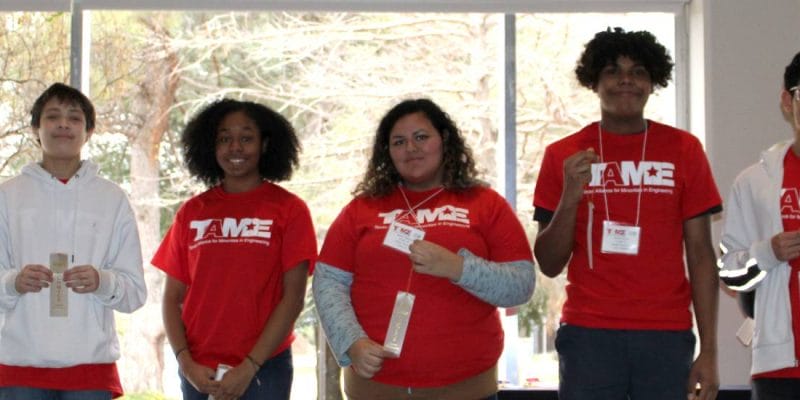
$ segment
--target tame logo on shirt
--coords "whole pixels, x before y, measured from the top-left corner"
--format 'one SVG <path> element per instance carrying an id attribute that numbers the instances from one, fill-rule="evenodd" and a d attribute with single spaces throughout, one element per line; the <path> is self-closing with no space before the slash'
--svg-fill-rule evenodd
<path id="1" fill-rule="evenodd" d="M 607 187 L 650 186 L 660 186 L 675 187 L 674 176 L 675 168 L 674 164 L 669 162 L 649 161 L 623 161 L 619 162 L 595 163 L 591 165 L 592 178 L 589 187 Z"/>
<path id="2" fill-rule="evenodd" d="M 195 231 L 194 242 L 212 239 L 262 238 L 267 239 L 271 237 L 271 228 L 273 223 L 273 219 L 243 218 L 239 219 L 233 218 L 225 218 L 221 219 L 217 219 L 195 220 L 190 222 L 190 228 Z"/>
<path id="3" fill-rule="evenodd" d="M 796 220 L 798 214 L 800 214 L 800 195 L 798 192 L 798 188 L 781 188 L 780 202 L 781 214 L 783 218 L 785 218 L 790 215 L 794 215 Z"/>
<path id="4" fill-rule="evenodd" d="M 451 205 L 445 205 L 440 207 L 429 209 L 420 208 L 415 210 L 414 215 L 418 224 L 422 225 L 441 222 L 444 223 L 456 223 L 465 225 L 469 225 L 469 217 L 468 219 L 469 209 L 455 207 Z M 392 211 L 378 214 L 383 220 L 383 224 L 389 225 L 399 217 L 405 217 L 409 210 L 403 209 L 397 209 Z"/>

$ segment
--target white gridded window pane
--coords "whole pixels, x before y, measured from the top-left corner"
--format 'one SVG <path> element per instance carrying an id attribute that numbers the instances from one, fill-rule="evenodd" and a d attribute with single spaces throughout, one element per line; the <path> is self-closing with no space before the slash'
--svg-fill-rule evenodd
<path id="1" fill-rule="evenodd" d="M 40 157 L 40 152 L 31 133 L 29 112 L 36 98 L 53 82 L 63 82 L 69 79 L 69 17 L 58 13 L 34 12 L 0 12 L 0 127 L 0 181 L 16 175 L 23 165 Z M 45 42 L 38 38 L 49 38 Z"/>
<path id="2" fill-rule="evenodd" d="M 105 134 L 129 136 L 148 131 L 136 123 L 151 120 L 151 112 L 162 106 L 155 99 L 174 97 L 168 133 L 163 137 L 159 160 L 160 202 L 168 224 L 177 204 L 203 188 L 188 177 L 180 159 L 180 147 L 176 140 L 186 121 L 207 103 L 222 96 L 249 99 L 265 103 L 287 116 L 297 131 L 303 146 L 299 168 L 284 186 L 308 202 L 321 243 L 329 225 L 347 202 L 365 169 L 380 116 L 401 99 L 429 96 L 449 112 L 472 147 L 478 163 L 492 176 L 496 137 L 499 30 L 500 14 L 448 14 L 206 12 L 92 12 L 92 83 L 98 110 L 103 110 Z M 294 398 L 311 399 L 316 395 L 314 312 L 306 309 L 298 321 L 295 351 Z M 173 358 L 165 357 L 169 363 L 164 370 L 166 393 L 177 397 L 178 389 Z M 166 82 L 170 65 L 176 66 L 180 84 L 172 93 L 158 82 Z M 105 145 L 115 147 L 115 141 L 101 141 Z M 123 357 L 136 355 L 124 350 Z"/>

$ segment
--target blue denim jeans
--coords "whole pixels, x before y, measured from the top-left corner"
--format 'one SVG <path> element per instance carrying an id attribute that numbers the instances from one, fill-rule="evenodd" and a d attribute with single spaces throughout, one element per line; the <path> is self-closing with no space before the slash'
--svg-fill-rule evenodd
<path id="1" fill-rule="evenodd" d="M 269 360 L 265 361 L 245 392 L 239 399 L 242 400 L 288 400 L 290 395 L 293 376 L 293 369 L 291 349 L 287 349 Z M 183 375 L 179 373 L 184 400 L 208 400 L 208 394 L 198 392 L 188 381 Z"/>
<path id="2" fill-rule="evenodd" d="M 695 337 L 691 330 L 679 331 L 594 329 L 565 324 L 559 328 L 555 342 L 559 357 L 559 400 L 685 400 L 687 396 L 686 387 L 695 349 Z"/>
<path id="3" fill-rule="evenodd" d="M 0 390 L 0 400 L 111 400 L 112 394 L 107 391 L 97 391 L 93 390 L 85 391 L 73 391 L 55 390 L 24 387 L 2 387 Z"/>
<path id="4" fill-rule="evenodd" d="M 752 380 L 752 391 L 751 398 L 754 400 L 791 400 L 800 398 L 800 379 L 788 378 L 758 378 Z"/>

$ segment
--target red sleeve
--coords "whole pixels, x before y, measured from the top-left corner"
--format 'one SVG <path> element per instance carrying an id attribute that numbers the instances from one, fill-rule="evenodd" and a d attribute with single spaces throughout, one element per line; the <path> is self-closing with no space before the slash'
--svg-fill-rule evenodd
<path id="1" fill-rule="evenodd" d="M 535 186 L 533 205 L 537 208 L 542 208 L 551 211 L 555 211 L 560 200 L 562 190 L 563 178 L 563 160 L 558 159 L 552 145 L 546 148 L 542 163 Z"/>
<path id="2" fill-rule="evenodd" d="M 501 196 L 493 190 L 486 190 L 491 193 L 491 200 L 493 203 L 490 208 L 491 212 L 489 215 L 490 220 L 487 225 L 489 228 L 485 236 L 488 248 L 489 260 L 495 262 L 505 262 L 523 260 L 533 261 L 530 245 L 523 227 L 517 216 L 512 209 L 506 199 Z"/>
<path id="3" fill-rule="evenodd" d="M 187 285 L 191 285 L 191 280 L 188 265 L 188 250 L 186 245 L 188 242 L 186 237 L 187 231 L 184 217 L 186 204 L 184 204 L 178 211 L 172 224 L 159 246 L 150 263 L 165 272 L 169 276 L 178 280 Z"/>
<path id="4" fill-rule="evenodd" d="M 684 220 L 694 217 L 713 208 L 718 208 L 722 203 L 721 197 L 717 188 L 709 163 L 700 143 L 696 137 L 687 134 L 686 154 L 685 163 L 683 169 L 685 180 L 681 202 L 682 211 L 682 216 Z"/>
<path id="5" fill-rule="evenodd" d="M 326 235 L 319 257 L 320 261 L 348 272 L 352 272 L 355 264 L 355 249 L 357 244 L 355 219 L 357 198 L 348 204 L 340 213 L 334 221 Z"/>
<path id="6" fill-rule="evenodd" d="M 283 270 L 287 271 L 303 261 L 309 261 L 309 274 L 313 273 L 314 264 L 316 260 L 317 252 L 316 235 L 311 217 L 310 212 L 306 204 L 301 199 L 297 198 L 296 202 L 289 210 L 286 222 L 285 236 L 282 241 L 283 245 L 281 252 Z"/>

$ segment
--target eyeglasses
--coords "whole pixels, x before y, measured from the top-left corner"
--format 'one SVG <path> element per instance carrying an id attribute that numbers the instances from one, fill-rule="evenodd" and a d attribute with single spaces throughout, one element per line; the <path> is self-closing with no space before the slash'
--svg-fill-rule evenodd
<path id="1" fill-rule="evenodd" d="M 789 88 L 788 91 L 791 93 L 793 93 L 796 100 L 800 101 L 800 85 Z"/>

